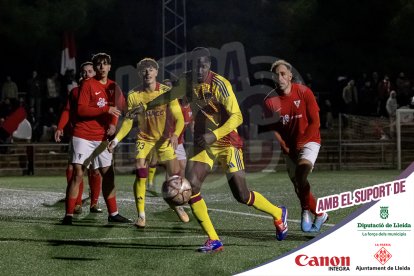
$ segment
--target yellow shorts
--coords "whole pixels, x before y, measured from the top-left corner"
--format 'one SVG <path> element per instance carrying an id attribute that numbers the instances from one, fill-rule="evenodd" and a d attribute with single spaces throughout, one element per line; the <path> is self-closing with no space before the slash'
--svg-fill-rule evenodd
<path id="1" fill-rule="evenodd" d="M 136 159 L 144 159 L 148 157 L 149 159 L 152 149 L 157 156 L 159 161 L 165 161 L 172 160 L 176 158 L 175 152 L 171 145 L 169 145 L 169 141 L 167 140 L 161 140 L 156 142 L 143 140 L 137 140 L 136 143 Z"/>
<path id="2" fill-rule="evenodd" d="M 209 165 L 211 169 L 212 169 L 215 162 L 217 161 L 218 163 L 223 169 L 227 173 L 233 173 L 244 169 L 243 153 L 241 149 L 230 146 L 228 147 L 221 147 L 211 146 L 206 149 L 199 152 L 189 159 L 191 161 L 195 161 L 205 163 Z"/>

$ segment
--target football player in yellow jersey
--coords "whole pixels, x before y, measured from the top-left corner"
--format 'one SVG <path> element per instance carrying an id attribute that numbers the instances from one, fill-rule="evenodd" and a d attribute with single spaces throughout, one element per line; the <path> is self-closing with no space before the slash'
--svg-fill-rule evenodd
<path id="1" fill-rule="evenodd" d="M 233 195 L 238 202 L 252 206 L 271 215 L 276 229 L 276 239 L 283 240 L 287 234 L 287 210 L 284 206 L 279 207 L 274 205 L 258 192 L 249 190 L 246 184 L 242 148 L 242 140 L 236 130 L 243 120 L 239 106 L 231 85 L 225 78 L 211 71 L 211 62 L 209 50 L 205 48 L 195 48 L 192 53 L 192 92 L 191 97 L 193 114 L 195 122 L 194 137 L 195 142 L 194 151 L 189 159 L 186 174 L 186 178 L 190 181 L 192 189 L 192 195 L 189 201 L 193 214 L 209 238 L 198 250 L 200 252 L 209 253 L 223 250 L 223 245 L 210 219 L 206 204 L 200 193 L 203 182 L 217 160 L 225 171 L 229 185 Z"/>
<path id="2" fill-rule="evenodd" d="M 153 151 L 152 152 L 148 158 L 148 168 L 149 166 L 148 173 L 148 183 L 147 190 L 152 194 L 156 196 L 158 195 L 155 188 L 155 181 L 154 181 L 157 169 L 157 165 L 162 164 L 158 162 L 158 158 L 156 153 L 157 152 Z M 172 81 L 169 79 L 164 79 L 162 83 L 167 86 L 171 89 L 172 87 Z M 180 175 L 184 174 L 180 168 Z M 180 167 L 181 165 L 181 161 L 177 159 L 179 162 Z"/>
<path id="3" fill-rule="evenodd" d="M 192 195 L 189 201 L 193 214 L 208 237 L 207 241 L 197 250 L 200 252 L 209 253 L 223 250 L 223 245 L 210 219 L 206 204 L 200 192 L 204 181 L 212 169 L 215 162 L 219 163 L 225 171 L 232 194 L 238 202 L 251 206 L 272 216 L 274 225 L 276 229 L 276 239 L 282 241 L 287 235 L 287 209 L 283 206 L 278 207 L 269 202 L 264 196 L 257 192 L 249 190 L 246 183 L 242 149 L 243 143 L 237 132 L 237 128 L 242 122 L 243 118 L 236 97 L 228 80 L 210 70 L 211 66 L 210 52 L 205 48 L 195 48 L 191 54 L 192 67 L 191 74 L 186 76 L 186 80 L 181 80 L 177 87 L 172 89 L 170 93 L 163 96 L 137 111 L 137 114 L 146 108 L 152 108 L 155 102 L 159 104 L 166 102 L 171 98 L 186 96 L 191 105 L 194 121 L 194 148 L 190 150 L 185 177 L 190 181 L 192 189 Z"/>
<path id="4" fill-rule="evenodd" d="M 174 151 L 178 143 L 177 139 L 184 126 L 184 120 L 178 100 L 176 99 L 166 104 L 160 105 L 149 109 L 137 116 L 139 130 L 137 135 L 136 148 L 136 178 L 134 184 L 134 194 L 138 216 L 138 218 L 135 224 L 138 228 L 144 228 L 146 225 L 145 210 L 145 203 L 146 183 L 148 175 L 147 158 L 154 149 L 160 161 L 165 161 L 168 176 L 177 175 L 179 171 L 178 162 Z M 157 62 L 153 59 L 149 58 L 143 58 L 137 65 L 139 77 L 143 80 L 142 84 L 129 91 L 127 99 L 128 111 L 140 106 L 149 103 L 155 98 L 169 90 L 170 88 L 156 81 L 159 67 Z M 112 151 L 119 142 L 128 134 L 132 127 L 133 122 L 132 118 L 125 117 L 119 130 L 116 136 L 108 145 L 108 150 Z M 171 206 L 183 222 L 188 222 L 189 218 L 182 207 Z M 175 130 L 171 136 L 170 131 L 169 124 L 175 121 Z"/>

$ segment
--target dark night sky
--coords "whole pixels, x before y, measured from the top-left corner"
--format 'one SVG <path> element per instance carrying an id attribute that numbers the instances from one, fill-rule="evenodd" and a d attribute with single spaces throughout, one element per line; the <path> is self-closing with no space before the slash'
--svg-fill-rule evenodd
<path id="1" fill-rule="evenodd" d="M 223 1 L 187 0 L 187 44 L 189 49 L 195 46 L 204 46 L 220 48 L 223 44 L 234 41 L 239 41 L 244 45 L 247 56 L 270 55 L 287 59 L 303 71 L 310 72 L 325 84 L 337 74 L 371 72 L 375 70 L 393 75 L 403 70 L 412 77 L 412 72 L 414 39 L 412 35 L 414 10 L 413 1 L 404 0 L 394 1 L 319 0 L 272 1 L 268 0 L 242 1 L 231 0 Z M 23 91 L 31 70 L 36 69 L 44 76 L 59 69 L 63 30 L 71 30 L 75 32 L 78 53 L 77 62 L 89 59 L 92 53 L 104 51 L 113 55 L 113 68 L 128 64 L 135 65 L 138 60 L 146 56 L 161 58 L 161 1 L 143 0 L 59 1 L 44 0 L 30 1 L 14 1 L 0 0 L 0 38 L 2 42 L 0 78 L 4 80 L 6 74 L 11 74 Z"/>

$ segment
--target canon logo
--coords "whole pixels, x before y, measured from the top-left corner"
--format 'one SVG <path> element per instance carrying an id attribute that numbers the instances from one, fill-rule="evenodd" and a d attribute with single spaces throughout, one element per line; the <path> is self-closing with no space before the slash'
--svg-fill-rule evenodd
<path id="1" fill-rule="evenodd" d="M 350 257 L 343 257 L 345 256 L 339 257 L 322 257 L 324 256 L 318 257 L 313 256 L 311 257 L 302 254 L 295 257 L 295 263 L 299 266 L 350 266 Z"/>

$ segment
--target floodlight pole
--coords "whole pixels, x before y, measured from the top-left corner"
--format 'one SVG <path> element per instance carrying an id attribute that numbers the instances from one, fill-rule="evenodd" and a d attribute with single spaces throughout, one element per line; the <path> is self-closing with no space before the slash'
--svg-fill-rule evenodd
<path id="1" fill-rule="evenodd" d="M 185 54 L 187 50 L 186 39 L 186 5 L 185 0 L 163 0 L 162 5 L 162 58 L 165 58 L 169 56 L 175 56 L 174 60 L 170 60 L 167 64 L 163 64 L 163 69 L 161 73 L 163 79 L 168 78 L 177 77 L 179 76 L 175 76 L 174 70 L 170 70 L 168 66 L 175 64 L 177 60 L 184 59 L 183 66 L 184 66 L 183 71 L 186 71 L 186 61 Z"/>

